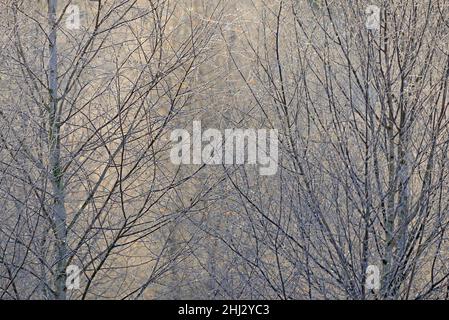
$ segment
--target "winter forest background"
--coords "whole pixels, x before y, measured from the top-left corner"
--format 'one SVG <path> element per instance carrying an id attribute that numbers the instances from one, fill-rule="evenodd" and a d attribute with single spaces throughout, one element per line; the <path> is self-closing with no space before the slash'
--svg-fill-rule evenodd
<path id="1" fill-rule="evenodd" d="M 0 0 L 0 299 L 449 299 L 449 123 L 449 0 Z M 262 176 L 253 165 L 173 165 L 170 161 L 171 131 L 189 127 L 200 119 L 204 128 L 234 128 L 277 129 L 279 133 L 279 165 L 275 176 Z M 380 271 L 380 290 L 366 290 L 367 266 L 377 266 Z M 81 270 L 79 290 L 67 290 L 67 267 L 76 266 Z M 68 28 L 66 21 L 70 4 L 80 6 L 80 29 Z M 381 8 L 379 29 L 366 28 L 368 5 Z"/>

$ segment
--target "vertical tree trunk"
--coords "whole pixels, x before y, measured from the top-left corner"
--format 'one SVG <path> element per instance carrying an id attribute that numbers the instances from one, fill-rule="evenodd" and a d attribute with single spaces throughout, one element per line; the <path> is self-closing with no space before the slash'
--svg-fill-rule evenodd
<path id="1" fill-rule="evenodd" d="M 57 25 L 56 16 L 57 4 L 57 0 L 48 0 L 48 20 L 50 29 L 49 40 L 49 51 L 50 55 L 48 68 L 49 98 L 49 154 L 50 176 L 53 194 L 53 205 L 52 212 L 55 226 L 56 248 L 56 258 L 55 291 L 56 299 L 61 300 L 66 300 L 66 276 L 65 272 L 67 257 L 67 232 L 66 219 L 65 198 L 63 176 L 61 165 L 61 160 L 60 121 L 61 115 L 58 106 L 58 100 L 57 96 L 58 88 Z"/>

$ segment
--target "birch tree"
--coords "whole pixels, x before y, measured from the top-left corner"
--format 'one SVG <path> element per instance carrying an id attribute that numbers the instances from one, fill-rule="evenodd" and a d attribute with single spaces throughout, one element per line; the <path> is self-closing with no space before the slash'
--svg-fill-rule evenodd
<path id="1" fill-rule="evenodd" d="M 196 202 L 174 205 L 179 190 L 188 184 L 195 172 L 184 172 L 170 164 L 168 159 L 170 144 L 169 133 L 179 117 L 188 114 L 194 86 L 186 86 L 192 79 L 193 71 L 201 63 L 214 29 L 213 19 L 220 17 L 217 11 L 204 21 L 190 28 L 182 39 L 174 39 L 180 24 L 173 17 L 179 8 L 169 1 L 71 1 L 49 0 L 31 4 L 26 1 L 2 1 L 7 33 L 2 44 L 2 97 L 1 122 L 2 191 L 1 270 L 0 294 L 2 298 L 41 298 L 45 299 L 129 297 L 147 288 L 168 272 L 174 263 L 167 255 L 165 229 L 185 216 Z M 81 290 L 67 292 L 66 267 L 73 264 L 81 269 Z M 78 5 L 81 13 L 79 28 L 68 28 L 72 5 Z M 192 198 L 200 197 L 205 190 L 201 188 Z M 182 259 L 183 252 L 174 259 Z"/>
<path id="2" fill-rule="evenodd" d="M 253 102 L 269 123 L 281 130 L 282 165 L 277 180 L 264 181 L 245 171 L 230 179 L 235 191 L 235 201 L 240 201 L 242 207 L 238 211 L 246 237 L 241 237 L 239 232 L 217 235 L 245 266 L 237 268 L 251 292 L 257 292 L 256 298 L 401 299 L 446 297 L 447 270 L 446 259 L 447 202 L 443 195 L 446 188 L 448 63 L 446 6 L 444 1 L 406 2 L 398 1 L 380 1 L 376 3 L 382 13 L 378 30 L 366 29 L 366 10 L 371 3 L 363 1 L 278 1 L 267 3 L 254 1 L 254 9 L 259 15 L 258 25 L 245 25 L 239 55 L 230 53 Z M 365 289 L 366 271 L 369 265 L 376 265 L 381 271 L 381 290 L 375 292 Z M 242 55 L 248 58 L 242 62 L 238 57 Z"/>

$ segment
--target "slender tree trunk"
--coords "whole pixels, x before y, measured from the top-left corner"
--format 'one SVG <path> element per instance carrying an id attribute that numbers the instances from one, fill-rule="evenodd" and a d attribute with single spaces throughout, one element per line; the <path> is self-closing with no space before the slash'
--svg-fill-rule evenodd
<path id="1" fill-rule="evenodd" d="M 56 258 L 55 293 L 58 300 L 66 300 L 66 276 L 65 272 L 67 257 L 67 231 L 66 220 L 65 195 L 61 162 L 60 120 L 61 116 L 58 106 L 58 101 L 57 94 L 58 88 L 57 27 L 56 15 L 57 5 L 57 0 L 48 0 L 48 19 L 50 28 L 49 41 L 49 50 L 50 54 L 48 70 L 49 96 L 50 96 L 49 111 L 49 160 L 51 180 L 53 195 L 53 207 L 52 213 L 55 224 L 56 248 Z"/>

